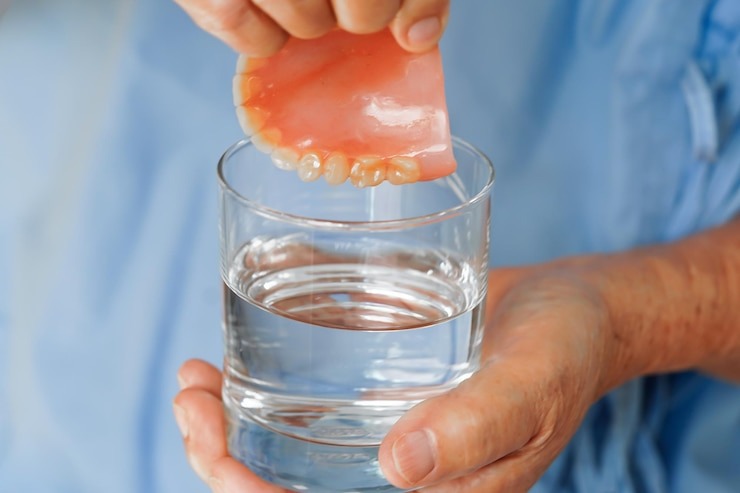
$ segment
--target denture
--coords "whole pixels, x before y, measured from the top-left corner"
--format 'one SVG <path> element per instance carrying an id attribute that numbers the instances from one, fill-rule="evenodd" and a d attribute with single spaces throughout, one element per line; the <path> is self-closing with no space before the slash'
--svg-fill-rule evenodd
<path id="1" fill-rule="evenodd" d="M 408 53 L 399 46 L 388 30 L 368 35 L 356 35 L 337 29 L 320 38 L 311 40 L 290 39 L 279 53 L 267 58 L 240 57 L 234 79 L 234 102 L 241 127 L 257 148 L 270 155 L 274 164 L 283 170 L 294 170 L 303 181 L 312 181 L 323 177 L 329 184 L 338 185 L 348 180 L 356 187 L 375 186 L 385 181 L 397 185 L 440 178 L 454 173 L 456 165 L 452 150 L 441 60 L 438 48 L 422 54 Z"/>

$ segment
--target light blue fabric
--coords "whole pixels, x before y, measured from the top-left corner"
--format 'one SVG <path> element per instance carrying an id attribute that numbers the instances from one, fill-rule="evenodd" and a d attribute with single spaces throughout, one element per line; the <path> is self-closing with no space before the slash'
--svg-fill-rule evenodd
<path id="1" fill-rule="evenodd" d="M 194 27 L 172 2 L 163 0 L 17 0 L 0 21 L 0 493 L 112 493 L 207 492 L 188 468 L 171 414 L 176 368 L 185 358 L 198 357 L 220 362 L 220 303 L 214 165 L 219 154 L 240 135 L 229 95 L 235 55 Z M 669 241 L 726 221 L 740 210 L 740 4 L 735 0 L 453 0 L 451 23 L 443 47 L 453 132 L 481 147 L 497 165 L 491 258 L 495 264 L 523 264 L 570 254 L 613 251 L 644 244 Z M 690 373 L 631 381 L 593 407 L 573 441 L 533 491 L 593 493 L 731 493 L 740 491 L 740 388 Z"/>

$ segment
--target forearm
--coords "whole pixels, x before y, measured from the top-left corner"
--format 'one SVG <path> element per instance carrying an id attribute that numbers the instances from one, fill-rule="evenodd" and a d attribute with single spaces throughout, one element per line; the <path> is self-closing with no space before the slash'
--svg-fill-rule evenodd
<path id="1" fill-rule="evenodd" d="M 643 375 L 690 369 L 697 369 L 721 378 L 740 382 L 740 221 L 736 220 L 722 227 L 708 231 L 672 244 L 640 249 L 620 254 L 591 259 L 585 262 L 586 273 L 602 293 L 608 307 L 612 334 L 610 364 L 603 387 L 605 391 L 631 378 Z"/>

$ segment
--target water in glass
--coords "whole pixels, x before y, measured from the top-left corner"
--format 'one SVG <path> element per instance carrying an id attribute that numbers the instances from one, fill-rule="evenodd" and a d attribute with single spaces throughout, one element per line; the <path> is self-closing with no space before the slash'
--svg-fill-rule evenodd
<path id="1" fill-rule="evenodd" d="M 298 234 L 281 237 L 257 237 L 245 245 L 224 272 L 226 352 L 224 398 L 229 424 L 230 449 L 245 455 L 239 458 L 265 479 L 296 491 L 338 492 L 401 491 L 389 485 L 380 472 L 377 457 L 378 446 L 389 429 L 403 413 L 422 400 L 449 390 L 471 375 L 478 367 L 484 293 L 474 268 L 456 258 L 453 252 L 369 239 L 347 243 L 340 237 L 316 238 Z"/>

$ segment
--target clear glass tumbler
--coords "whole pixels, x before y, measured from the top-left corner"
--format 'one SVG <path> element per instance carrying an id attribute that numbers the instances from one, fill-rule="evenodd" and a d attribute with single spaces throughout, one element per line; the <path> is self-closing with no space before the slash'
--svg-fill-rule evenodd
<path id="1" fill-rule="evenodd" d="M 225 370 L 223 391 L 230 453 L 264 479 L 295 491 L 340 492 L 398 491 L 381 474 L 377 454 L 380 441 L 401 415 L 419 402 L 453 388 L 478 369 L 488 268 L 490 202 L 494 173 L 490 160 L 473 147 L 455 138 L 456 174 L 439 180 L 399 186 L 387 184 L 359 190 L 348 183 L 333 187 L 321 181 L 303 183 L 294 172 L 281 171 L 247 140 L 233 145 L 219 162 L 221 269 L 224 285 Z"/>

